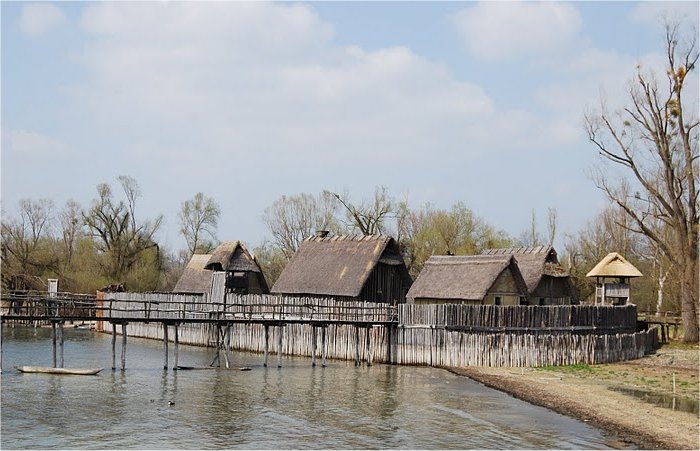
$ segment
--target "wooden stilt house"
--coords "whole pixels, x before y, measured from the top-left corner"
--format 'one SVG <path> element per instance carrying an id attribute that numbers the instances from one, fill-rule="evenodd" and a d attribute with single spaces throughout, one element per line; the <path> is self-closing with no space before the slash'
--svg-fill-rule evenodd
<path id="1" fill-rule="evenodd" d="M 341 300 L 366 301 L 395 304 L 404 303 L 406 294 L 412 282 L 396 242 L 392 237 L 383 235 L 369 236 L 332 236 L 323 235 L 306 238 L 283 271 L 272 288 L 272 293 L 301 296 L 320 297 L 329 297 Z"/>
<path id="2" fill-rule="evenodd" d="M 519 269 L 527 285 L 528 293 L 524 304 L 529 305 L 565 305 L 578 303 L 578 297 L 574 286 L 568 273 L 559 263 L 556 252 L 552 246 L 539 246 L 535 247 L 525 247 L 489 249 L 483 251 L 481 255 L 512 255 L 515 259 Z"/>
<path id="3" fill-rule="evenodd" d="M 519 305 L 527 296 L 527 286 L 512 255 L 476 256 L 430 256 L 407 295 L 407 302 L 418 304 L 461 304 L 484 305 Z"/>
<path id="4" fill-rule="evenodd" d="M 224 286 L 225 293 L 252 294 L 265 294 L 270 292 L 262 270 L 255 259 L 240 241 L 224 241 L 210 254 L 194 254 L 172 292 L 191 293 L 211 293 L 213 280 L 216 274 L 224 274 L 225 279 Z"/>

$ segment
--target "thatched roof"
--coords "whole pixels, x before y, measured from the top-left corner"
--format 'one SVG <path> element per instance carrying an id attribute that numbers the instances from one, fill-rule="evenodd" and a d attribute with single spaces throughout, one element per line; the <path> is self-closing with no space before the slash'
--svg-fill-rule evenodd
<path id="1" fill-rule="evenodd" d="M 260 268 L 252 256 L 240 241 L 224 241 L 215 249 L 209 260 L 206 264 L 205 269 L 224 271 L 244 271 L 261 272 Z"/>
<path id="2" fill-rule="evenodd" d="M 640 277 L 644 275 L 641 272 L 618 253 L 614 252 L 609 254 L 600 261 L 586 276 L 589 277 Z"/>
<path id="3" fill-rule="evenodd" d="M 188 263 L 183 273 L 173 289 L 173 292 L 188 293 L 208 293 L 211 291 L 212 277 L 213 272 L 204 268 L 211 257 L 211 254 L 194 254 Z"/>
<path id="4" fill-rule="evenodd" d="M 537 288 L 543 275 L 559 278 L 569 277 L 568 273 L 564 268 L 559 265 L 556 251 L 550 246 L 538 246 L 536 247 L 522 247 L 491 249 L 484 250 L 481 255 L 489 255 L 493 256 L 502 255 L 514 255 L 519 269 L 527 285 L 528 293 L 534 292 Z"/>
<path id="5" fill-rule="evenodd" d="M 172 292 L 195 293 L 207 293 L 211 292 L 212 276 L 214 271 L 256 272 L 263 292 L 268 292 L 267 283 L 257 262 L 240 241 L 224 241 L 210 254 L 194 254 Z"/>
<path id="6" fill-rule="evenodd" d="M 272 293 L 289 294 L 307 294 L 355 297 L 359 296 L 367 279 L 378 263 L 403 266 L 406 277 L 410 280 L 396 242 L 392 237 L 383 235 L 369 236 L 343 236 L 324 237 L 314 236 L 304 240 L 271 289 Z"/>
<path id="7" fill-rule="evenodd" d="M 522 294 L 525 296 L 527 288 L 512 255 L 479 255 L 477 256 L 431 256 L 426 262 L 418 277 L 407 294 L 409 301 L 418 298 L 482 301 L 500 275 L 510 268 Z"/>

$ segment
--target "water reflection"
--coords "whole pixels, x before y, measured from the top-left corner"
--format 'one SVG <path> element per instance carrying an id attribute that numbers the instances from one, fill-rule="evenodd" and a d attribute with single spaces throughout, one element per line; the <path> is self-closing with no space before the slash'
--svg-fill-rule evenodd
<path id="1" fill-rule="evenodd" d="M 168 371 L 162 370 L 162 342 L 129 338 L 127 371 L 106 371 L 96 377 L 71 377 L 2 373 L 1 448 L 41 448 L 200 449 L 387 448 L 460 449 L 486 448 L 607 449 L 610 438 L 586 424 L 525 403 L 471 381 L 440 370 L 424 367 L 398 367 L 382 365 L 355 367 L 353 362 L 329 361 L 329 367 L 312 367 L 307 358 L 283 358 L 282 368 L 263 368 L 262 355 L 234 352 L 235 366 L 251 366 L 251 371 L 220 370 Z M 4 362 L 9 365 L 37 363 L 51 353 L 50 332 L 6 328 Z M 66 335 L 72 346 L 66 348 L 66 366 L 108 366 L 111 361 L 111 337 L 67 328 Z M 180 359 L 183 365 L 206 366 L 211 362 L 214 350 L 181 346 Z"/>
<path id="2" fill-rule="evenodd" d="M 610 389 L 642 400 L 649 403 L 662 407 L 685 412 L 693 413 L 697 415 L 700 411 L 698 402 L 692 399 L 672 395 L 622 387 L 610 387 Z"/>

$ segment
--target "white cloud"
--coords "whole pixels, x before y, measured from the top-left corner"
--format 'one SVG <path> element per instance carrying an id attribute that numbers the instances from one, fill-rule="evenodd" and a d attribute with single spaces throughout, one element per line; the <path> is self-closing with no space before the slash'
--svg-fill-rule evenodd
<path id="1" fill-rule="evenodd" d="M 180 201 L 199 191 L 214 194 L 232 217 L 221 221 L 222 236 L 234 236 L 247 226 L 250 240 L 265 232 L 258 219 L 263 208 L 283 193 L 349 188 L 357 196 L 369 195 L 375 185 L 408 187 L 421 193 L 441 193 L 445 202 L 483 197 L 473 187 L 489 181 L 511 166 L 517 168 L 524 162 L 545 161 L 540 153 L 570 148 L 579 142 L 569 116 L 546 117 L 532 109 L 503 109 L 478 84 L 459 79 L 443 65 L 400 45 L 371 51 L 357 46 L 339 46 L 334 40 L 333 29 L 309 5 L 253 2 L 86 2 L 80 22 L 86 34 L 77 59 L 87 71 L 68 92 L 71 111 L 83 112 L 77 120 L 89 132 L 71 139 L 83 155 L 72 155 L 71 162 L 96 180 L 72 179 L 86 185 L 73 191 L 92 193 L 95 184 L 120 173 L 137 177 L 145 193 L 153 193 L 153 201 L 144 200 L 143 210 L 174 214 Z M 239 196 L 253 190 L 256 196 Z"/>
<path id="2" fill-rule="evenodd" d="M 62 141 L 32 131 L 22 130 L 8 129 L 2 128 L 2 145 L 3 153 L 7 156 L 18 156 L 30 160 L 36 158 L 52 158 L 64 156 L 70 153 L 70 147 Z"/>
<path id="3" fill-rule="evenodd" d="M 555 2 L 502 2 L 481 2 L 462 10 L 455 16 L 454 21 L 457 32 L 462 36 L 465 46 L 475 56 L 488 61 L 496 61 L 512 59 L 520 61 L 534 57 L 543 58 L 565 51 L 573 43 L 582 25 L 582 19 L 576 8 L 570 4 Z"/>
<path id="4" fill-rule="evenodd" d="M 656 27 L 663 27 L 665 19 L 672 22 L 680 22 L 685 21 L 697 27 L 700 16 L 700 4 L 696 1 L 674 1 L 655 2 L 649 1 L 647 2 L 639 2 L 631 12 L 630 17 L 634 21 Z"/>
<path id="5" fill-rule="evenodd" d="M 513 146 L 524 147 L 531 143 L 547 147 L 547 136 L 533 136 L 531 126 L 544 120 L 515 112 L 499 111 L 480 86 L 457 79 L 443 66 L 422 57 L 402 46 L 371 51 L 334 45 L 332 27 L 321 20 L 309 6 L 263 3 L 113 3 L 93 3 L 86 8 L 81 23 L 96 38 L 84 48 L 83 61 L 90 73 L 88 84 L 76 90 L 105 128 L 122 131 L 140 145 L 141 153 L 146 142 L 156 153 L 168 154 L 163 163 L 180 172 L 184 163 L 190 171 L 225 171 L 224 166 L 212 167 L 210 159 L 244 161 L 248 164 L 275 164 L 293 166 L 313 161 L 315 165 L 331 165 L 344 160 L 356 165 L 369 160 L 413 162 L 423 159 L 427 152 L 437 157 L 466 158 L 487 151 L 500 152 Z M 207 158 L 193 158 L 193 154 L 205 154 Z"/>
<path id="6" fill-rule="evenodd" d="M 61 9 L 54 5 L 49 3 L 30 3 L 23 6 L 19 23 L 20 31 L 26 34 L 33 35 L 37 35 L 45 33 L 55 27 L 59 26 L 65 22 L 66 18 Z"/>

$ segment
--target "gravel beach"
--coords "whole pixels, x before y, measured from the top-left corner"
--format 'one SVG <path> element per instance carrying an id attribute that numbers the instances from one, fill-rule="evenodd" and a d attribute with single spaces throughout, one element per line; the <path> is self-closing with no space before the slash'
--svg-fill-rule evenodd
<path id="1" fill-rule="evenodd" d="M 666 345 L 653 354 L 637 360 L 603 365 L 580 365 L 563 367 L 527 368 L 450 367 L 446 369 L 456 374 L 469 377 L 488 386 L 508 393 L 517 398 L 581 420 L 616 434 L 621 438 L 645 449 L 700 449 L 699 423 L 697 409 L 698 397 L 698 347 Z M 658 398 L 673 399 L 674 389 L 677 402 L 697 411 L 690 412 L 657 405 L 641 398 L 640 393 L 653 395 Z"/>

